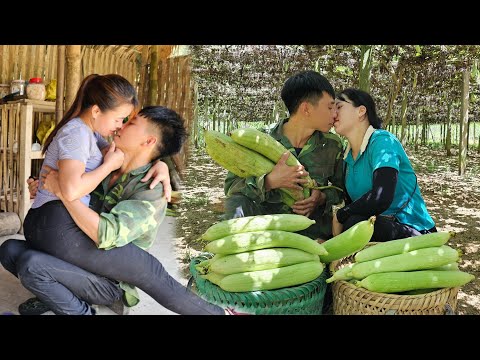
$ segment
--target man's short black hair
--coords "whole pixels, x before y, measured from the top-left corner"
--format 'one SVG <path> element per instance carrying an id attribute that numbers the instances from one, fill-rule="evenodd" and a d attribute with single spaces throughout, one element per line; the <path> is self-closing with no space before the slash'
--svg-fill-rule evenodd
<path id="1" fill-rule="evenodd" d="M 154 127 L 158 129 L 161 136 L 157 146 L 158 153 L 159 156 L 164 157 L 176 154 L 181 150 L 183 144 L 187 138 L 187 132 L 185 127 L 183 118 L 175 111 L 166 107 L 160 106 L 146 106 L 137 114 L 146 118 Z"/>
<path id="2" fill-rule="evenodd" d="M 323 92 L 326 92 L 335 98 L 335 93 L 332 85 L 325 77 L 316 71 L 309 70 L 307 71 L 303 71 L 296 74 L 287 79 L 281 91 L 281 97 L 291 116 L 297 111 L 300 104 L 304 101 L 308 101 L 315 104 L 323 95 Z"/>

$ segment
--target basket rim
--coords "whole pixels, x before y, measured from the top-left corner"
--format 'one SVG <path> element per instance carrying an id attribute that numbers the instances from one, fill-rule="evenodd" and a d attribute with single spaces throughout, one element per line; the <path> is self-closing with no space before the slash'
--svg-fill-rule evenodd
<path id="1" fill-rule="evenodd" d="M 364 288 L 354 285 L 347 281 L 343 280 L 337 280 L 331 283 L 333 288 L 337 282 L 337 286 L 347 286 L 347 288 L 354 289 L 358 291 L 363 292 L 368 295 L 373 296 L 387 298 L 394 300 L 410 300 L 418 299 L 424 297 L 435 297 L 445 293 L 458 292 L 461 287 L 456 287 L 442 288 L 428 293 L 411 295 L 407 294 L 404 295 L 391 293 L 383 293 L 370 291 Z M 328 267 L 331 274 L 335 272 L 338 265 L 344 260 L 349 257 L 353 257 L 358 251 L 353 254 L 348 256 L 331 262 Z M 366 246 L 371 246 L 381 243 L 379 242 L 369 242 L 364 248 L 359 251 L 363 250 Z"/>
<path id="2" fill-rule="evenodd" d="M 250 294 L 254 296 L 264 294 L 275 294 L 281 292 L 287 291 L 292 292 L 302 291 L 305 287 L 313 283 L 320 281 L 325 281 L 328 277 L 328 271 L 327 266 L 324 266 L 322 273 L 315 279 L 305 283 L 293 286 L 269 290 L 258 290 L 246 292 L 228 292 L 230 295 L 235 296 L 246 295 Z M 196 261 L 200 262 L 201 259 L 208 259 L 214 256 L 214 253 L 203 252 L 194 257 L 191 258 L 189 268 L 190 273 L 196 284 L 200 274 L 196 270 L 194 266 Z M 222 292 L 226 292 L 217 285 L 210 282 L 211 285 L 214 286 L 217 291 Z M 324 286 L 326 288 L 328 284 L 325 283 Z M 200 279 L 203 281 L 209 281 L 204 279 Z"/>

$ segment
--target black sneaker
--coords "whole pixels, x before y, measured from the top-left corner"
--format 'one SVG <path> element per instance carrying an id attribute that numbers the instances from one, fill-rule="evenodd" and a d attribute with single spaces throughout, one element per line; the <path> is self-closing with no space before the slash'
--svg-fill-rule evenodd
<path id="1" fill-rule="evenodd" d="M 38 299 L 39 298 L 34 297 L 29 299 L 23 303 L 19 305 L 18 310 L 21 315 L 40 315 L 46 312 L 51 310 L 50 308 Z"/>

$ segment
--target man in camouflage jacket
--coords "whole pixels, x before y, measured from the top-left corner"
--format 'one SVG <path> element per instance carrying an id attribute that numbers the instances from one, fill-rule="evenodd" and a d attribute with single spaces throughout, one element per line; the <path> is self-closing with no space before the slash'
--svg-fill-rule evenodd
<path id="1" fill-rule="evenodd" d="M 296 168 L 285 164 L 286 156 L 282 157 L 271 173 L 256 177 L 241 178 L 229 172 L 225 181 L 225 217 L 229 219 L 235 217 L 279 213 L 296 213 L 313 218 L 317 222 L 301 233 L 315 239 L 319 238 L 325 240 L 332 236 L 332 205 L 340 203 L 342 199 L 341 191 L 335 189 L 313 190 L 309 198 L 295 203 L 292 209 L 281 201 L 280 187 L 301 189 L 300 185 L 306 181 L 301 177 L 308 175 L 317 182 L 317 186 L 332 185 L 343 188 L 343 173 L 342 144 L 338 136 L 329 132 L 336 112 L 334 89 L 325 77 L 314 71 L 303 71 L 287 79 L 282 90 L 282 98 L 291 116 L 281 121 L 270 128 L 262 129 L 288 149 L 299 161 L 304 166 Z"/>
<path id="2" fill-rule="evenodd" d="M 186 288 L 167 273 L 160 262 L 146 251 L 156 238 L 158 229 L 165 216 L 167 201 L 160 185 L 150 189 L 149 183 L 141 181 L 152 165 L 152 161 L 160 156 L 169 156 L 178 152 L 186 138 L 186 132 L 181 117 L 172 110 L 162 107 L 146 107 L 135 117 L 127 122 L 114 139 L 117 147 L 125 152 L 125 159 L 121 168 L 111 173 L 93 192 L 89 208 L 79 200 L 65 201 L 58 185 L 58 173 L 51 170 L 43 182 L 46 189 L 58 196 L 62 200 L 48 202 L 50 217 L 64 216 L 72 219 L 59 229 L 52 229 L 52 238 L 43 238 L 39 241 L 8 240 L 0 247 L 0 259 L 4 267 L 21 280 L 22 284 L 56 314 L 95 314 L 92 304 L 108 305 L 122 297 L 128 307 L 137 304 L 139 299 L 135 287 L 139 287 L 167 309 L 180 314 L 225 314 L 225 310 L 219 306 L 208 303 Z"/>

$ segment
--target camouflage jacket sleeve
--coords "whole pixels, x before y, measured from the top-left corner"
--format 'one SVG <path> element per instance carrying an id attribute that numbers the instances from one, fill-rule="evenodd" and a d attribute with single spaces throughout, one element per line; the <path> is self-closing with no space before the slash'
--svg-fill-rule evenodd
<path id="1" fill-rule="evenodd" d="M 116 247 L 120 247 L 132 242 L 144 249 L 150 248 L 155 238 L 158 227 L 163 220 L 166 212 L 167 202 L 163 194 L 163 189 L 161 185 L 157 185 L 153 190 L 147 188 L 136 192 L 130 198 L 121 201 L 116 204 L 109 213 L 101 212 L 98 233 L 99 247 L 107 250 Z"/>
<path id="2" fill-rule="evenodd" d="M 245 178 L 241 178 L 230 172 L 229 171 L 225 180 L 224 190 L 227 197 L 236 194 L 242 194 L 251 199 L 257 201 L 261 202 L 265 201 L 268 196 L 268 193 L 265 189 L 265 177 L 267 174 L 257 177 L 253 176 Z"/>
<path id="3" fill-rule="evenodd" d="M 340 147 L 337 157 L 335 161 L 335 166 L 333 175 L 328 178 L 329 182 L 334 186 L 339 187 L 337 188 L 343 189 L 344 185 L 343 184 L 343 160 L 341 148 Z M 343 195 L 341 191 L 334 189 L 327 189 L 323 190 L 326 196 L 326 200 L 324 214 L 327 213 L 332 214 L 332 205 L 340 203 L 343 199 Z"/>

